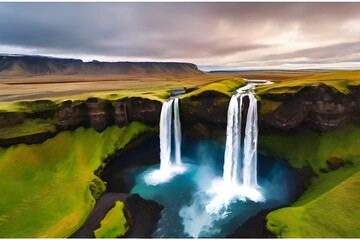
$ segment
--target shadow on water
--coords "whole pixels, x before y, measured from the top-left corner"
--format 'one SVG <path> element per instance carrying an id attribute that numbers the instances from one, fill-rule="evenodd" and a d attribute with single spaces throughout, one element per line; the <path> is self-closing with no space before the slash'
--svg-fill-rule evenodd
<path id="1" fill-rule="evenodd" d="M 113 161 L 105 168 L 102 179 L 108 182 L 108 191 L 122 192 L 131 190 L 131 193 L 139 193 L 143 198 L 157 201 L 165 207 L 162 213 L 162 217 L 159 222 L 157 231 L 152 236 L 157 238 L 164 237 L 170 238 L 179 237 L 224 237 L 232 233 L 238 227 L 248 219 L 264 209 L 276 208 L 295 201 L 304 190 L 302 178 L 282 161 L 274 158 L 258 155 L 258 181 L 266 200 L 265 202 L 258 202 L 234 200 L 220 215 L 208 214 L 205 209 L 210 199 L 205 190 L 213 180 L 222 176 L 223 161 L 225 148 L 223 143 L 212 141 L 186 141 L 182 148 L 182 159 L 187 169 L 185 173 L 176 176 L 167 183 L 154 186 L 147 185 L 144 181 L 144 175 L 159 168 L 159 164 L 149 165 L 154 162 L 159 162 L 159 139 L 153 138 L 135 148 L 124 153 L 120 158 Z M 133 164 L 140 160 L 141 164 Z"/>

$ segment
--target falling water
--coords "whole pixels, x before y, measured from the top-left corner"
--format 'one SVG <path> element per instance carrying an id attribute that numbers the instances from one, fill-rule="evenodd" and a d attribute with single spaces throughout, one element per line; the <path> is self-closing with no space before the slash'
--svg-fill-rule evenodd
<path id="1" fill-rule="evenodd" d="M 228 109 L 228 118 L 226 142 L 223 172 L 223 182 L 239 185 L 242 185 L 246 187 L 255 188 L 257 187 L 257 174 L 256 170 L 257 166 L 257 137 L 258 133 L 257 124 L 257 102 L 254 96 L 253 85 L 250 84 L 239 89 L 237 94 L 233 95 L 230 101 Z M 244 96 L 249 98 L 249 106 L 246 121 L 244 143 L 242 144 L 241 130 L 242 114 L 242 105 Z M 243 152 L 241 150 L 243 144 Z"/>
<path id="2" fill-rule="evenodd" d="M 181 159 L 181 126 L 179 110 L 179 99 L 177 98 L 175 98 L 174 103 L 174 130 L 175 148 L 175 162 L 177 165 L 181 165 L 182 164 Z"/>
<path id="3" fill-rule="evenodd" d="M 252 188 L 258 188 L 257 179 L 257 139 L 258 135 L 257 116 L 257 101 L 254 94 L 248 94 L 249 100 L 249 107 L 246 121 L 245 134 L 244 142 L 243 175 L 243 185 Z"/>
<path id="4" fill-rule="evenodd" d="M 179 112 L 179 98 L 171 98 L 164 102 L 162 107 L 160 119 L 160 169 L 150 172 L 146 175 L 144 177 L 145 182 L 149 185 L 155 185 L 169 181 L 172 177 L 176 175 L 185 171 L 185 168 L 182 163 L 181 158 L 181 126 Z M 172 140 L 172 126 L 173 124 L 174 132 L 175 158 L 175 162 L 171 160 L 172 154 L 172 150 L 171 146 Z M 174 118 L 172 122 L 173 111 L 174 113 Z"/>
<path id="5" fill-rule="evenodd" d="M 169 99 L 169 100 L 164 102 L 162 108 L 160 118 L 160 170 L 163 171 L 169 171 L 171 164 L 171 125 L 172 113 L 173 99 Z"/>

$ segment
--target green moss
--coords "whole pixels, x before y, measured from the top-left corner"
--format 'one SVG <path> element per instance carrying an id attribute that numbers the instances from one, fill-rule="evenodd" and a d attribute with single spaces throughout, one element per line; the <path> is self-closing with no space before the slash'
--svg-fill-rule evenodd
<path id="1" fill-rule="evenodd" d="M 80 227 L 93 207 L 95 202 L 93 195 L 97 196 L 104 190 L 104 186 L 94 174 L 106 157 L 123 148 L 133 139 L 140 134 L 154 130 L 136 121 L 123 128 L 119 128 L 115 126 L 109 127 L 100 134 L 92 129 L 79 128 L 71 132 L 63 132 L 41 144 L 29 145 L 20 144 L 6 148 L 0 148 L 0 187 L 2 195 L 0 199 L 0 237 L 8 238 L 21 237 L 42 238 L 55 237 L 60 238 L 69 236 Z"/>
<path id="2" fill-rule="evenodd" d="M 267 228 L 279 237 L 356 237 L 360 235 L 360 231 L 357 227 L 360 217 L 360 192 L 358 188 L 360 184 L 360 141 L 359 137 L 360 131 L 360 126 L 349 125 L 331 133 L 319 135 L 310 130 L 301 132 L 294 135 L 261 136 L 259 139 L 259 149 L 263 154 L 267 154 L 285 159 L 295 168 L 310 167 L 318 175 L 311 180 L 311 184 L 307 190 L 291 207 L 280 209 L 270 213 L 267 217 Z M 344 166 L 335 171 L 331 171 L 325 162 L 332 157 L 342 158 L 345 162 Z"/>
<path id="3" fill-rule="evenodd" d="M 20 107 L 21 110 L 25 112 L 31 112 L 36 113 L 44 111 L 55 110 L 57 106 L 58 105 L 54 102 L 49 100 L 38 100 L 34 101 L 21 101 L 17 103 Z"/>
<path id="4" fill-rule="evenodd" d="M 2 139 L 17 138 L 15 137 L 27 136 L 35 134 L 50 132 L 55 132 L 56 130 L 56 120 L 54 119 L 31 119 L 27 118 L 23 123 L 12 126 L 8 126 L 1 128 L 0 129 L 0 138 Z"/>
<path id="5" fill-rule="evenodd" d="M 360 193 L 359 189 L 360 183 L 360 168 L 357 166 L 349 168 L 342 168 L 334 172 L 324 174 L 318 178 L 297 202 L 292 207 L 284 208 L 271 212 L 267 217 L 267 228 L 279 237 L 302 238 L 341 238 L 358 237 L 360 234 L 360 229 L 358 226 L 360 219 Z"/>
<path id="6" fill-rule="evenodd" d="M 356 160 L 356 156 L 360 156 L 360 137 L 360 127 L 353 125 L 348 125 L 331 133 L 319 134 L 311 130 L 305 130 L 295 135 L 287 134 L 289 133 L 267 136 L 259 136 L 259 150 L 262 154 L 279 157 L 285 159 L 295 168 L 301 168 L 310 166 L 312 170 L 316 173 L 322 172 L 321 169 L 328 170 L 326 162 L 330 157 L 337 157 L 352 162 Z"/>
<path id="7" fill-rule="evenodd" d="M 272 112 L 279 108 L 282 104 L 284 102 L 279 101 L 275 101 L 267 99 L 265 100 L 261 100 L 260 103 L 259 115 L 264 115 Z"/>
<path id="8" fill-rule="evenodd" d="M 127 232 L 128 228 L 126 225 L 126 219 L 123 212 L 124 203 L 120 201 L 116 201 L 115 206 L 109 211 L 101 222 L 100 224 L 100 228 L 96 229 L 94 232 L 95 237 L 98 238 L 114 238 L 122 236 Z"/>
<path id="9" fill-rule="evenodd" d="M 185 98 L 200 94 L 201 93 L 207 91 L 214 91 L 225 94 L 229 96 L 231 96 L 234 92 L 234 91 L 240 87 L 245 85 L 246 83 L 244 80 L 240 79 L 226 79 L 228 80 L 223 80 L 205 85 L 200 88 L 193 91 L 189 93 L 183 95 L 179 98 Z"/>
<path id="10" fill-rule="evenodd" d="M 90 188 L 91 194 L 94 198 L 94 199 L 98 199 L 101 195 L 103 193 L 107 190 L 106 189 L 105 183 L 98 177 L 96 175 L 90 184 Z"/>

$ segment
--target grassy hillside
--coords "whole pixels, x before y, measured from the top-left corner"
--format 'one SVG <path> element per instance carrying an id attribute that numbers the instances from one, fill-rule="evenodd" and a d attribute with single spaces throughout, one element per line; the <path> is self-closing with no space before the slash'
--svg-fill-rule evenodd
<path id="1" fill-rule="evenodd" d="M 104 132 L 98 134 L 95 130 L 80 128 L 72 132 L 63 132 L 41 144 L 29 145 L 20 144 L 7 148 L 0 148 L 0 187 L 2 194 L 0 201 L 0 237 L 7 238 L 19 237 L 44 238 L 57 238 L 68 237 L 82 224 L 93 207 L 97 196 L 105 189 L 105 185 L 98 177 L 94 175 L 94 171 L 102 165 L 102 161 L 109 155 L 122 148 L 139 134 L 153 130 L 138 122 L 134 122 L 123 128 L 119 128 L 115 126 L 107 128 Z"/>
<path id="2" fill-rule="evenodd" d="M 267 217 L 267 228 L 279 237 L 313 237 L 317 238 L 326 237 L 358 237 L 360 233 L 358 226 L 360 219 L 360 193 L 359 189 L 360 183 L 360 137 L 360 126 L 349 125 L 332 133 L 319 135 L 312 131 L 305 131 L 293 136 L 287 135 L 261 136 L 259 139 L 259 149 L 262 153 L 282 158 L 288 161 L 293 167 L 298 168 L 309 167 L 318 175 L 312 179 L 308 190 L 291 207 L 280 209 L 270 213 Z M 327 161 L 332 158 L 342 159 L 345 165 L 334 171 L 330 171 Z"/>
<path id="3" fill-rule="evenodd" d="M 360 233 L 359 223 L 360 219 L 360 193 L 359 189 L 360 183 L 360 167 L 357 165 L 356 167 L 340 169 L 334 172 L 322 175 L 317 179 L 303 196 L 291 207 L 280 209 L 270 213 L 267 217 L 267 228 L 279 237 L 300 238 L 355 238 L 359 237 Z"/>

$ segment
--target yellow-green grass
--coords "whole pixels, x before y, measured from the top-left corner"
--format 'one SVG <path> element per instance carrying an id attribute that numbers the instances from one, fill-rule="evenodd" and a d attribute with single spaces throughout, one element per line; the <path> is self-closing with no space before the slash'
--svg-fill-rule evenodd
<path id="1" fill-rule="evenodd" d="M 95 202 L 94 196 L 98 196 L 105 188 L 104 184 L 94 173 L 103 163 L 104 158 L 123 148 L 133 139 L 140 134 L 154 130 L 138 122 L 133 122 L 122 129 L 115 126 L 109 127 L 100 134 L 92 129 L 79 128 L 71 132 L 63 132 L 41 144 L 28 145 L 22 144 L 12 146 L 8 148 L 0 148 L 0 187 L 1 191 L 0 206 L 0 237 L 10 238 L 17 237 L 39 237 L 43 238 L 54 237 L 60 238 L 69 236 L 80 227 L 93 207 Z"/>
<path id="2" fill-rule="evenodd" d="M 228 79 L 215 82 L 208 84 L 205 85 L 189 93 L 183 95 L 179 98 L 185 98 L 193 96 L 198 95 L 201 93 L 208 91 L 213 91 L 221 93 L 230 96 L 235 92 L 235 90 L 242 86 L 243 86 L 247 83 L 242 79 L 238 78 L 233 78 L 235 79 Z"/>
<path id="3" fill-rule="evenodd" d="M 0 139 L 6 139 L 32 135 L 42 133 L 51 132 L 55 132 L 56 130 L 56 123 L 55 119 L 31 119 L 27 118 L 23 123 L 17 125 L 0 128 Z"/>
<path id="4" fill-rule="evenodd" d="M 360 126 L 348 125 L 331 133 L 327 133 L 319 134 L 312 130 L 303 130 L 302 132 L 295 134 L 283 133 L 285 134 L 273 134 L 270 136 L 259 136 L 259 150 L 262 154 L 279 157 L 287 160 L 293 168 L 302 168 L 310 166 L 315 173 L 322 173 L 321 169 L 327 170 L 328 168 L 326 161 L 332 157 L 340 158 L 351 162 L 356 161 L 359 156 L 360 158 Z"/>
<path id="5" fill-rule="evenodd" d="M 334 91 L 340 92 L 344 94 L 350 94 L 349 86 L 356 86 L 360 85 L 360 71 L 332 71 L 334 72 L 319 73 L 315 73 L 311 75 L 300 76 L 296 78 L 292 78 L 284 79 L 280 82 L 276 82 L 275 84 L 259 86 L 257 88 L 256 93 L 260 95 L 267 94 L 295 93 L 299 91 L 303 88 L 307 86 L 319 86 L 320 84 L 324 84 L 334 88 Z"/>
<path id="6" fill-rule="evenodd" d="M 272 212 L 267 216 L 267 228 L 279 237 L 296 238 L 356 238 L 360 236 L 360 230 L 359 226 L 360 218 L 360 193 L 359 189 L 360 183 L 360 168 L 358 163 L 356 166 L 345 166 L 333 172 L 321 175 L 292 207 L 283 208 Z"/>
<path id="7" fill-rule="evenodd" d="M 98 238 L 114 238 L 124 236 L 128 229 L 128 227 L 126 223 L 126 219 L 123 212 L 124 204 L 124 203 L 120 201 L 116 201 L 115 206 L 111 209 L 109 211 L 104 218 L 100 223 L 100 228 L 96 229 L 94 232 L 95 237 Z"/>
<path id="8" fill-rule="evenodd" d="M 275 101 L 268 99 L 262 99 L 260 105 L 261 103 L 259 110 L 259 115 L 263 115 L 268 114 L 274 111 L 279 108 L 282 104 L 284 102 L 280 101 Z"/>

